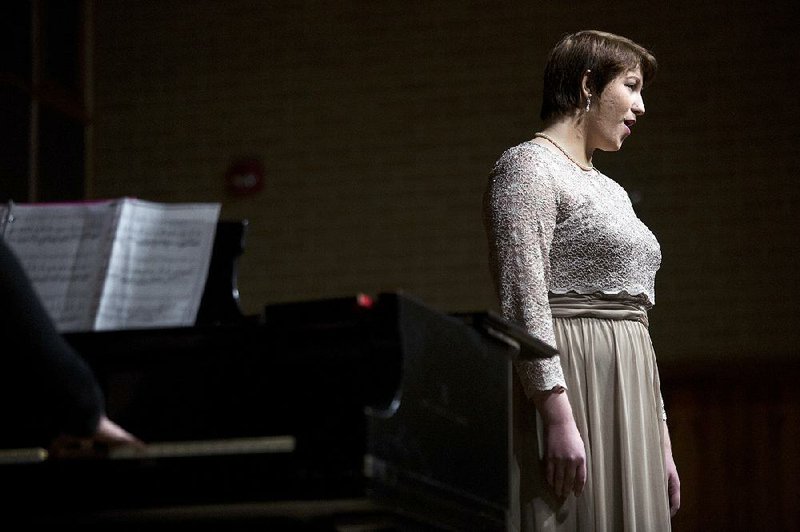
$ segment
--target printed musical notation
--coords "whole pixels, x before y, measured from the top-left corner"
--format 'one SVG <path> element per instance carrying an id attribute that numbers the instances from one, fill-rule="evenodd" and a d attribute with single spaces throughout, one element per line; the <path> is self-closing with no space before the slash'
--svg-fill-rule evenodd
<path id="1" fill-rule="evenodd" d="M 168 204 L 123 198 L 114 200 L 60 204 L 10 204 L 0 208 L 3 236 L 18 256 L 45 306 L 61 331 L 74 331 L 193 325 L 206 281 L 220 205 L 215 203 L 186 203 Z"/>

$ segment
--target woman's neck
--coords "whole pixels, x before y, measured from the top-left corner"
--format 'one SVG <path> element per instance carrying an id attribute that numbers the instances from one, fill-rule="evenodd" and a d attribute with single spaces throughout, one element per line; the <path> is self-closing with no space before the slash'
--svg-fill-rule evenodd
<path id="1" fill-rule="evenodd" d="M 564 150 L 570 159 L 583 168 L 592 168 L 592 157 L 593 149 L 589 148 L 584 129 L 581 125 L 570 118 L 565 120 L 548 123 L 541 131 L 548 139 L 544 139 L 555 144 L 557 149 Z"/>

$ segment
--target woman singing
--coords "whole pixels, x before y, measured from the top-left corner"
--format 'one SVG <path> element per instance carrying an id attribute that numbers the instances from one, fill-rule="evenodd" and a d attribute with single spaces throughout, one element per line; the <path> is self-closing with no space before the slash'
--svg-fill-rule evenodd
<path id="1" fill-rule="evenodd" d="M 559 357 L 517 363 L 514 444 L 518 474 L 512 518 L 521 530 L 669 531 L 671 518 L 680 505 L 679 479 L 672 455 L 655 356 L 647 327 L 647 311 L 654 303 L 654 278 L 661 261 L 660 246 L 651 231 L 639 220 L 624 189 L 592 165 L 594 150 L 618 151 L 645 112 L 642 91 L 655 74 L 657 61 L 649 51 L 625 37 L 598 31 L 583 31 L 565 36 L 551 52 L 544 73 L 542 129 L 528 141 L 507 150 L 493 167 L 485 197 L 485 215 L 492 271 L 504 316 L 558 349 Z"/>

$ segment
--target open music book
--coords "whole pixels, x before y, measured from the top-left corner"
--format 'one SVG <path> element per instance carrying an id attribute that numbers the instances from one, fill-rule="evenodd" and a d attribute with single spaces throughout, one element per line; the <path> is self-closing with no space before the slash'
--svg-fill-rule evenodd
<path id="1" fill-rule="evenodd" d="M 68 203 L 51 203 L 9 204 L 0 206 L 0 233 L 17 255 L 45 306 L 61 332 L 112 330 L 155 327 L 194 325 L 206 281 L 220 208 L 218 203 L 157 203 L 128 198 Z"/>

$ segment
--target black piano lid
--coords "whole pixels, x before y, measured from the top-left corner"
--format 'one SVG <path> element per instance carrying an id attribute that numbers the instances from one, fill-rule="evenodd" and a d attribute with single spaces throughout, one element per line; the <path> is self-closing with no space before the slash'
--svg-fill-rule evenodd
<path id="1" fill-rule="evenodd" d="M 477 328 L 500 341 L 518 345 L 519 350 L 517 358 L 522 359 L 547 358 L 559 355 L 558 350 L 531 335 L 522 327 L 504 318 L 494 311 L 485 311 L 462 316 Z"/>

